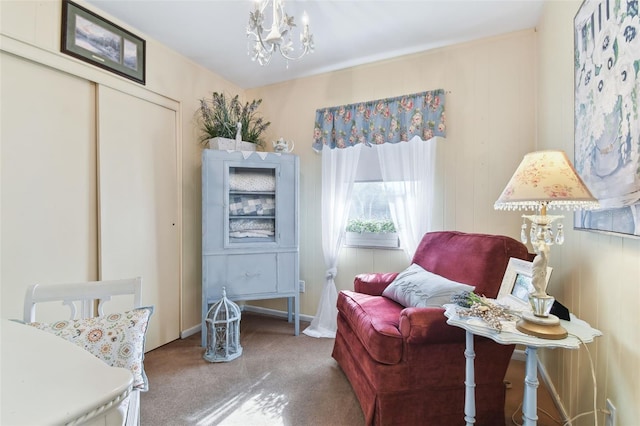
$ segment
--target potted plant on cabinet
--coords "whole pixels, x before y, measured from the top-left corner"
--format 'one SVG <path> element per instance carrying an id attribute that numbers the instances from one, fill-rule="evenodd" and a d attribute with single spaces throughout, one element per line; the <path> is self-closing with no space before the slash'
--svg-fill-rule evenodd
<path id="1" fill-rule="evenodd" d="M 258 115 L 257 110 L 263 99 L 253 100 L 242 105 L 239 99 L 239 95 L 229 97 L 223 93 L 213 92 L 212 98 L 204 98 L 200 100 L 199 116 L 201 128 L 203 135 L 201 142 L 210 148 L 219 149 L 256 150 L 256 146 L 263 146 L 262 135 L 271 124 Z"/>

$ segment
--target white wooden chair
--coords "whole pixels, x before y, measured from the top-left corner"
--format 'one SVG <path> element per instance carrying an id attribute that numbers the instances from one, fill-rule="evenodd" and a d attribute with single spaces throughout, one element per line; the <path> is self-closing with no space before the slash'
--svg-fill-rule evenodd
<path id="1" fill-rule="evenodd" d="M 116 280 L 45 285 L 35 284 L 28 288 L 25 296 L 24 307 L 24 321 L 27 323 L 36 321 L 36 304 L 41 303 L 58 301 L 70 308 L 70 320 L 89 318 L 95 316 L 97 311 L 98 316 L 104 315 L 104 303 L 110 301 L 114 296 L 133 295 L 133 305 L 128 308 L 133 309 L 141 307 L 141 277 Z M 125 425 L 130 426 L 140 425 L 140 391 L 134 389 L 128 398 L 128 407 L 126 402 L 122 405 L 127 407 Z"/>

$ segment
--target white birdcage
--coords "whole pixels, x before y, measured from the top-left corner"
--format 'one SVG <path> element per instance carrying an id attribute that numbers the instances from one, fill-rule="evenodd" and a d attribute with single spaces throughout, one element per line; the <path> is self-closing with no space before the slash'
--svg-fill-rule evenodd
<path id="1" fill-rule="evenodd" d="M 222 297 L 219 301 L 212 305 L 208 312 L 206 317 L 207 343 L 204 359 L 210 362 L 223 362 L 230 361 L 238 357 L 242 354 L 242 348 L 240 344 L 240 325 L 241 313 L 238 305 L 226 298 L 226 290 L 223 286 Z"/>

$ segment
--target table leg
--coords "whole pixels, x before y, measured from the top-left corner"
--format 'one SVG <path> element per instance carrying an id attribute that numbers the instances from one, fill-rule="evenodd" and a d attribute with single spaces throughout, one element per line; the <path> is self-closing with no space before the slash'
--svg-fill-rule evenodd
<path id="1" fill-rule="evenodd" d="M 474 361 L 475 356 L 473 335 L 470 331 L 466 331 L 466 346 L 464 354 L 466 359 L 465 380 L 465 420 L 467 426 L 473 425 L 475 422 L 476 409 L 475 404 L 475 384 Z"/>
<path id="2" fill-rule="evenodd" d="M 287 297 L 287 305 L 288 313 L 287 318 L 289 323 L 294 322 L 294 335 L 297 336 L 299 335 L 299 296 Z"/>
<path id="3" fill-rule="evenodd" d="M 300 321 L 300 305 L 299 307 L 300 300 L 299 296 L 295 296 L 294 299 L 294 304 L 293 308 L 294 312 L 294 335 L 297 336 L 299 335 Z"/>
<path id="4" fill-rule="evenodd" d="M 525 351 L 526 355 L 526 372 L 524 392 L 523 403 L 523 426 L 535 426 L 537 423 L 537 389 L 539 384 L 537 376 L 537 348 L 528 346 Z"/>

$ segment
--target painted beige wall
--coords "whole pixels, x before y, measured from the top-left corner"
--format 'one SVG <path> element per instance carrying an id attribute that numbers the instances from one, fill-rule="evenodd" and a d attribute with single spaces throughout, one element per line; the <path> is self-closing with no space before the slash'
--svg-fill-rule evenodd
<path id="1" fill-rule="evenodd" d="M 529 30 L 330 73 L 250 90 L 248 98 L 263 98 L 263 114 L 274 122 L 269 131 L 270 140 L 280 137 L 295 141 L 295 152 L 301 159 L 301 279 L 306 281 L 306 292 L 301 299 L 302 314 L 314 315 L 322 288 L 325 269 L 321 245 L 320 215 L 321 157 L 310 149 L 316 109 L 441 88 L 446 89 L 447 139 L 438 141 L 438 185 L 435 207 L 435 230 L 452 230 L 519 235 L 519 215 L 493 211 L 493 204 L 525 153 L 533 149 L 535 136 L 535 31 Z M 401 250 L 342 249 L 336 282 L 338 289 L 351 289 L 355 274 L 376 271 L 400 271 L 409 264 Z M 274 309 L 285 309 L 284 303 L 279 300 L 259 303 Z"/>
<path id="2" fill-rule="evenodd" d="M 603 336 L 588 346 L 594 361 L 597 383 L 597 408 L 604 408 L 606 398 L 610 398 L 617 408 L 617 425 L 638 425 L 640 401 L 640 348 L 638 344 L 640 340 L 640 310 L 637 305 L 640 300 L 640 240 L 571 229 L 571 218 L 564 220 L 567 231 L 565 245 L 552 248 L 550 263 L 553 268 L 549 291 L 565 304 L 575 314 L 603 332 Z M 577 1 L 550 1 L 545 4 L 543 16 L 539 26 L 537 56 L 538 91 L 537 116 L 538 149 L 564 149 L 572 159 L 574 149 L 573 94 L 573 19 L 581 4 Z M 575 351 L 543 351 L 541 358 L 570 417 L 593 409 L 593 388 L 588 355 L 585 350 Z M 575 421 L 574 425 L 594 425 L 592 415 Z M 604 416 L 599 415 L 599 424 L 604 424 Z"/>

